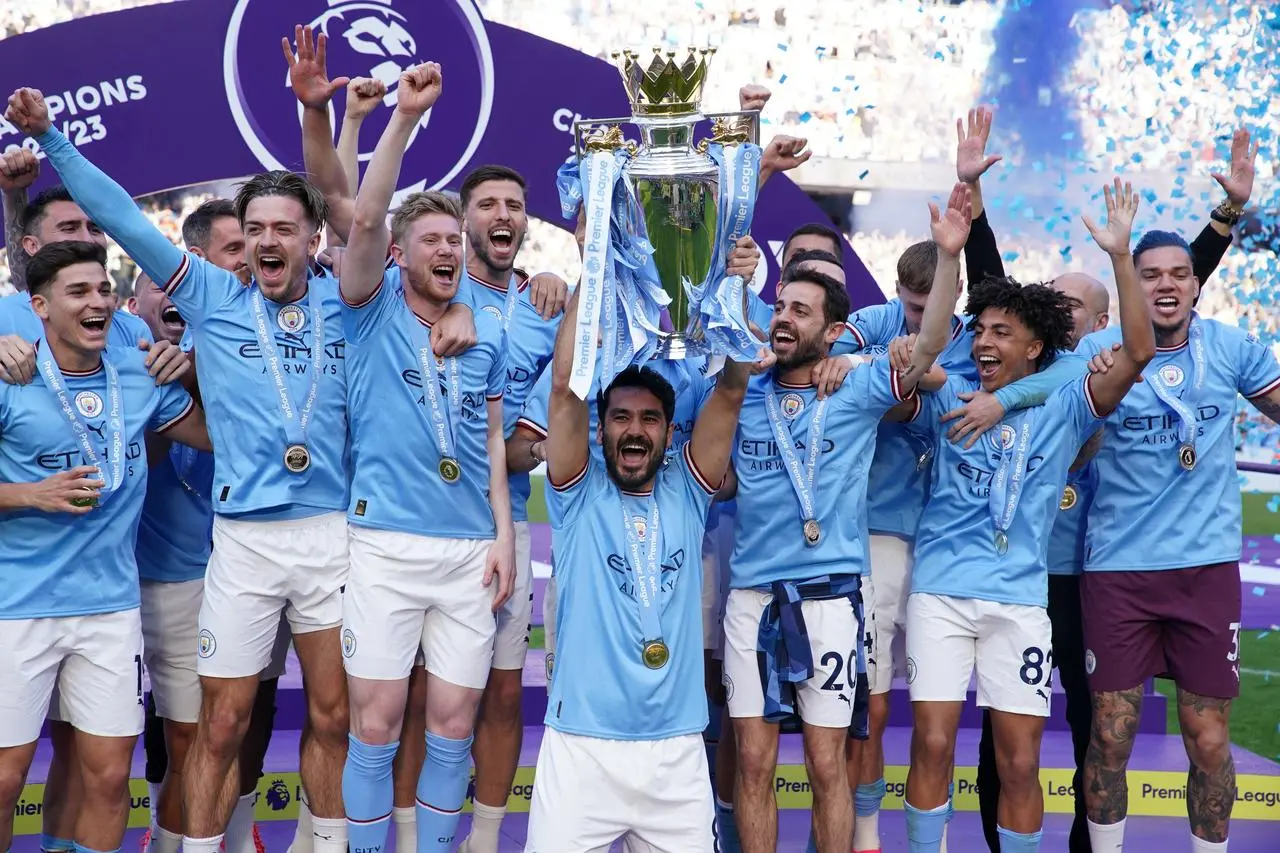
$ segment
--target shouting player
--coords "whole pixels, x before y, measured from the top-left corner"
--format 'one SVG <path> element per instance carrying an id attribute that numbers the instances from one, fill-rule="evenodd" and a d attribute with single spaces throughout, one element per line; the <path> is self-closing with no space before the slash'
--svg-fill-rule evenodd
<path id="1" fill-rule="evenodd" d="M 106 353 L 112 316 L 105 248 L 88 242 L 62 242 L 47 245 L 32 258 L 27 272 L 32 307 L 42 324 L 35 379 L 28 385 L 0 385 L 0 562 L 9 567 L 0 598 L 0 637 L 3 695 L 0 699 L 0 809 L 0 847 L 10 845 L 15 811 L 55 687 L 66 722 L 75 729 L 75 764 L 68 772 L 83 783 L 82 798 L 70 833 L 76 849 L 118 850 L 128 817 L 128 784 L 135 741 L 142 728 L 142 635 L 134 544 L 146 483 L 145 431 L 154 430 L 206 451 L 211 450 L 202 413 L 178 383 L 156 387 L 137 348 L 125 345 Z"/>

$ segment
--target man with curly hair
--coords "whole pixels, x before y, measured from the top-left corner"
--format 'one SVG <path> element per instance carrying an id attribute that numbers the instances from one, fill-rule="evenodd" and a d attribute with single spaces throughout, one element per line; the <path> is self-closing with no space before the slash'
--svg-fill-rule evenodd
<path id="1" fill-rule="evenodd" d="M 979 705 L 991 710 L 1002 791 L 999 820 L 1002 851 L 1038 851 L 1044 801 L 1038 778 L 1040 740 L 1049 710 L 1052 632 L 1047 612 L 1047 537 L 1071 464 L 1101 419 L 1118 405 L 1156 350 L 1145 303 L 1129 249 L 1131 224 L 1138 205 L 1138 195 L 1118 181 L 1106 190 L 1108 223 L 1105 229 L 1085 220 L 1098 245 L 1111 257 L 1119 291 L 1124 339 L 1112 371 L 1066 382 L 1039 405 L 1010 413 L 998 427 L 971 447 L 949 441 L 941 417 L 960 404 L 960 394 L 980 389 L 992 392 L 1045 368 L 1071 342 L 1073 300 L 1050 287 L 997 277 L 971 286 L 967 310 L 978 380 L 952 377 L 938 393 L 922 395 L 912 426 L 931 441 L 936 456 L 931 493 L 917 536 L 911 592 L 907 606 L 907 666 L 914 724 L 906 798 L 908 833 L 913 851 L 938 852 L 949 811 L 948 791 L 959 719 L 973 669 L 977 669 Z"/>

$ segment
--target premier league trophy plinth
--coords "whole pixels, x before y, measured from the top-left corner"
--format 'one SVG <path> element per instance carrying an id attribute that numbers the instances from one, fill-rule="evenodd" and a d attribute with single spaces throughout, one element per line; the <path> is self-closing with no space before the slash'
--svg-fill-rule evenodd
<path id="1" fill-rule="evenodd" d="M 740 277 L 725 278 L 727 259 L 733 243 L 749 231 L 760 169 L 758 112 L 704 114 L 699 109 L 712 50 L 690 50 L 679 63 L 675 53 L 656 48 L 647 65 L 631 50 L 614 54 L 633 110 L 630 117 L 578 121 L 574 128 L 577 159 L 561 169 L 559 185 L 565 217 L 585 216 L 586 222 L 575 370 L 586 371 L 599 337 L 603 384 L 631 362 L 654 358 L 678 359 L 755 350 L 759 345 L 746 343 L 745 286 Z M 696 126 L 712 119 L 711 138 L 695 141 Z M 622 127 L 629 124 L 639 129 L 640 144 L 625 139 Z"/>

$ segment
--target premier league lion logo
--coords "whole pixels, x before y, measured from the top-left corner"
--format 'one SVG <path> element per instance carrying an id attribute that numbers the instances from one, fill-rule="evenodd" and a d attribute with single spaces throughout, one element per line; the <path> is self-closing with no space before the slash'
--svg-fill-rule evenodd
<path id="1" fill-rule="evenodd" d="M 96 418 L 103 412 L 103 402 L 101 398 L 97 393 L 90 391 L 82 391 L 76 395 L 74 399 L 76 407 L 82 416 L 89 418 Z"/>
<path id="2" fill-rule="evenodd" d="M 265 798 L 268 805 L 273 811 L 281 811 L 285 809 L 291 801 L 292 797 L 288 786 L 284 780 L 277 778 L 272 783 L 265 794 Z"/>
<path id="3" fill-rule="evenodd" d="M 483 19 L 472 0 L 301 0 L 284 4 L 278 0 L 236 0 L 224 42 L 223 75 L 229 106 L 243 139 L 265 169 L 285 169 L 302 164 L 300 132 L 301 106 L 293 95 L 279 49 L 281 36 L 292 37 L 298 20 L 309 20 L 314 32 L 328 37 L 327 66 L 329 77 L 373 77 L 387 85 L 388 93 L 361 130 L 358 152 L 361 163 L 369 162 L 382 129 L 395 105 L 399 74 L 414 65 L 431 59 L 446 68 L 448 94 L 424 118 L 414 132 L 406 153 L 400 191 L 441 188 L 463 170 L 478 148 L 488 124 L 494 99 L 494 74 L 492 54 Z M 330 106 L 335 133 L 345 109 L 346 91 L 339 91 Z"/>

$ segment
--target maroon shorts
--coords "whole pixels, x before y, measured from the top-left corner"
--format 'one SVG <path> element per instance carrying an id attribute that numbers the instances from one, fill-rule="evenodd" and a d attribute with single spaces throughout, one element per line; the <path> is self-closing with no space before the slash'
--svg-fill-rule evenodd
<path id="1" fill-rule="evenodd" d="M 1234 562 L 1185 569 L 1153 571 L 1086 572 L 1080 582 L 1086 650 L 1085 662 L 1091 691 L 1106 692 L 1129 690 L 1158 675 L 1170 675 L 1179 688 L 1204 696 L 1226 699 L 1239 696 L 1239 634 L 1242 608 L 1239 566 Z"/>

